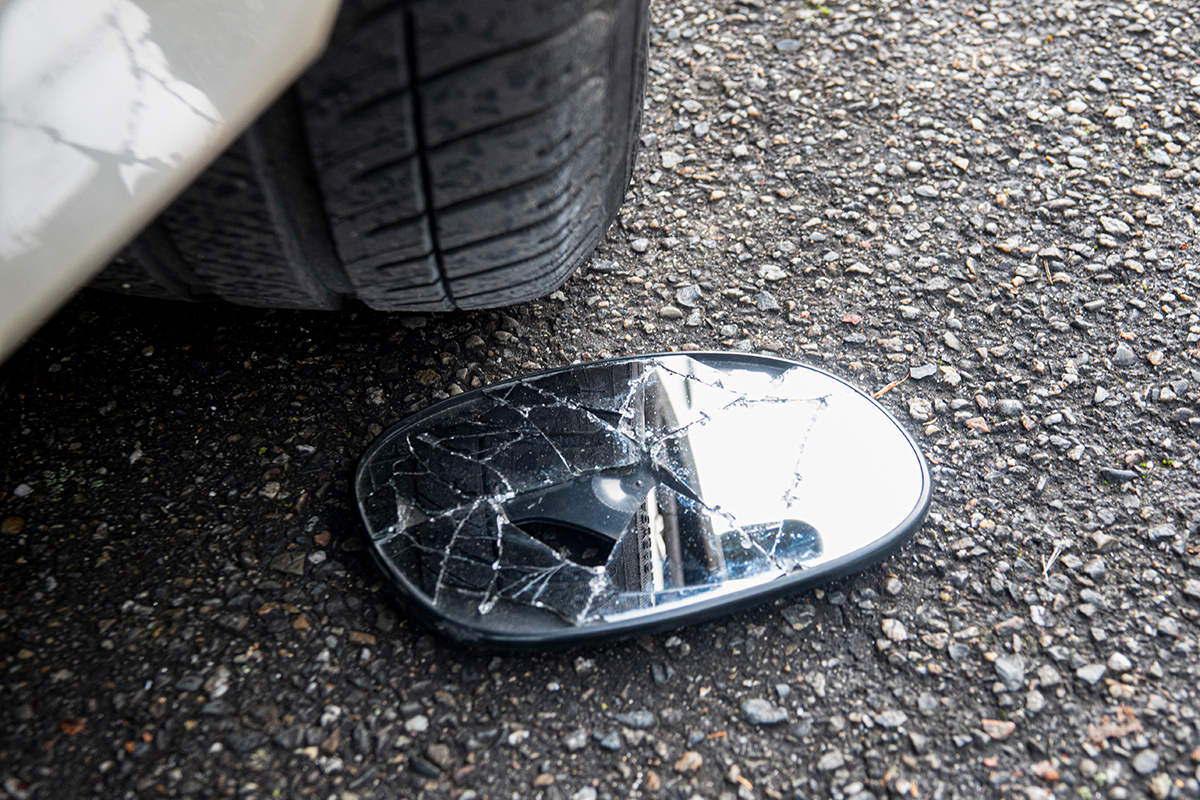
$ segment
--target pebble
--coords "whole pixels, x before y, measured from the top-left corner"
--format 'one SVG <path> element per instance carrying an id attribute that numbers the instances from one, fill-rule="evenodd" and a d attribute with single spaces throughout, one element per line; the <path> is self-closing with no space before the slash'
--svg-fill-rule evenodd
<path id="1" fill-rule="evenodd" d="M 1157 751 L 1150 749 L 1145 749 L 1138 753 L 1134 758 L 1132 762 L 1133 769 L 1140 775 L 1146 776 L 1152 773 L 1158 768 L 1160 761 L 1160 756 Z"/>
<path id="2" fill-rule="evenodd" d="M 1009 398 L 1003 398 L 997 401 L 997 410 L 1002 417 L 1010 418 L 1019 417 L 1025 410 L 1024 404 L 1020 400 Z"/>
<path id="3" fill-rule="evenodd" d="M 663 319 L 674 320 L 682 319 L 684 316 L 683 312 L 677 307 L 670 305 L 660 307 L 658 311 L 658 316 Z"/>
<path id="4" fill-rule="evenodd" d="M 1009 691 L 1015 691 L 1023 686 L 1026 667 L 1025 657 L 1018 655 L 1003 655 L 997 658 L 993 664 L 996 674 Z"/>
<path id="5" fill-rule="evenodd" d="M 656 727 L 658 723 L 657 717 L 651 712 L 642 710 L 625 713 L 613 714 L 614 719 L 627 727 L 636 730 L 647 730 Z"/>
<path id="6" fill-rule="evenodd" d="M 586 729 L 580 728 L 566 735 L 563 740 L 564 745 L 568 751 L 575 752 L 580 750 L 586 747 L 588 740 L 588 735 Z"/>
<path id="7" fill-rule="evenodd" d="M 1131 230 L 1128 224 L 1121 220 L 1107 216 L 1100 216 L 1101 225 L 1107 233 L 1114 235 L 1125 235 L 1129 234 Z"/>
<path id="8" fill-rule="evenodd" d="M 911 418 L 918 422 L 927 422 L 933 418 L 933 405 L 931 401 L 923 397 L 912 397 L 908 403 L 908 412 Z"/>
<path id="9" fill-rule="evenodd" d="M 629 245 L 632 250 L 636 253 L 645 253 L 649 248 L 649 239 L 645 238 L 636 238 L 631 241 Z"/>
<path id="10" fill-rule="evenodd" d="M 891 709 L 883 712 L 876 717 L 876 723 L 885 728 L 898 728 L 906 724 L 908 720 L 907 716 L 902 710 Z"/>
<path id="11" fill-rule="evenodd" d="M 773 725 L 786 721 L 788 716 L 786 710 L 778 707 L 766 700 L 758 698 L 752 698 L 743 702 L 741 706 L 741 712 L 744 718 L 749 722 L 756 725 Z"/>
<path id="12" fill-rule="evenodd" d="M 769 292 L 764 291 L 757 294 L 754 298 L 756 306 L 760 312 L 779 311 L 780 305 L 774 296 Z"/>
<path id="13" fill-rule="evenodd" d="M 703 298 L 703 293 L 700 287 L 695 283 L 676 289 L 676 303 L 687 308 L 693 308 L 699 305 Z"/>
<path id="14" fill-rule="evenodd" d="M 1129 658 L 1120 652 L 1113 652 L 1107 660 L 1107 669 L 1116 673 L 1122 673 L 1127 672 L 1133 669 L 1133 665 Z"/>
<path id="15" fill-rule="evenodd" d="M 981 724 L 982 731 L 993 740 L 1003 740 L 1008 738 L 1016 729 L 1016 723 L 1010 720 L 982 719 Z"/>
<path id="16" fill-rule="evenodd" d="M 910 369 L 910 377 L 916 380 L 923 380 L 927 378 L 935 376 L 938 372 L 937 366 L 933 364 L 922 364 L 924 365 L 915 366 Z"/>
<path id="17" fill-rule="evenodd" d="M 676 773 L 683 774 L 691 774 L 697 772 L 703 764 L 703 758 L 697 751 L 687 751 L 674 763 L 673 768 Z"/>
<path id="18" fill-rule="evenodd" d="M 1075 673 L 1079 679 L 1089 684 L 1096 684 L 1106 672 L 1106 665 L 1097 663 L 1090 663 L 1078 668 Z"/>
<path id="19" fill-rule="evenodd" d="M 817 762 L 817 770 L 824 772 L 830 772 L 841 768 L 845 763 L 845 759 L 843 755 L 840 751 L 833 749 L 825 753 Z"/>
<path id="20" fill-rule="evenodd" d="M 881 630 L 888 639 L 895 642 L 902 642 L 908 639 L 908 633 L 903 623 L 896 619 L 888 618 L 882 621 L 881 626 Z"/>
<path id="21" fill-rule="evenodd" d="M 1112 358 L 1113 366 L 1118 366 L 1125 367 L 1133 365 L 1136 361 L 1136 357 L 1133 351 L 1128 345 L 1121 343 L 1117 347 Z"/>

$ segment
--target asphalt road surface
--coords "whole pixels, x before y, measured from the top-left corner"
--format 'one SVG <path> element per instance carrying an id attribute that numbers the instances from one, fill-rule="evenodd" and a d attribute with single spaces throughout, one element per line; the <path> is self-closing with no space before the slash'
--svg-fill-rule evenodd
<path id="1" fill-rule="evenodd" d="M 1195 229 L 1200 208 L 1200 11 L 1190 3 L 1051 2 L 747 3 L 655 2 L 643 145 L 625 209 L 590 263 L 551 298 L 504 311 L 417 317 L 363 311 L 303 314 L 80 295 L 0 369 L 0 663 L 0 788 L 11 797 L 365 798 L 882 797 L 1158 798 L 1199 796 L 1200 472 L 1200 277 Z M 716 622 L 599 649 L 506 656 L 464 649 L 420 629 L 392 602 L 368 558 L 349 483 L 359 454 L 385 426 L 437 400 L 505 377 L 600 356 L 694 348 L 772 353 L 822 366 L 872 393 L 903 380 L 881 397 L 922 443 L 936 483 L 930 520 L 898 556 L 836 585 Z"/>

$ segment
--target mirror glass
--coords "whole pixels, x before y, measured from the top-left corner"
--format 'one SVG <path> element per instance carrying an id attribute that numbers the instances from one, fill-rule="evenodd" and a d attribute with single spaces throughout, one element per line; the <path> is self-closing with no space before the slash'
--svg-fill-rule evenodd
<path id="1" fill-rule="evenodd" d="M 588 362 L 478 389 L 440 403 L 390 428 L 368 449 L 359 466 L 355 488 L 375 558 L 409 607 L 422 621 L 459 640 L 513 646 L 596 641 L 680 625 L 814 585 L 884 558 L 918 528 L 929 505 L 929 475 L 919 449 L 890 414 L 861 391 L 820 370 L 768 356 L 688 353 Z"/>

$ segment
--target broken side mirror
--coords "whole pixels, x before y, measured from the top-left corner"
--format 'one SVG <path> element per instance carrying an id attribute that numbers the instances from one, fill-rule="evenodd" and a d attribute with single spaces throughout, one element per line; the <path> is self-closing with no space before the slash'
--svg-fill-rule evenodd
<path id="1" fill-rule="evenodd" d="M 921 524 L 930 504 L 930 475 L 918 447 L 892 416 L 866 394 L 820 370 L 774 357 L 692 352 L 587 362 L 481 388 L 439 403 L 385 430 L 361 458 L 355 488 L 374 558 L 413 614 L 432 628 L 461 641 L 508 648 L 597 643 L 696 622 L 810 588 L 877 562 L 902 545 Z"/>

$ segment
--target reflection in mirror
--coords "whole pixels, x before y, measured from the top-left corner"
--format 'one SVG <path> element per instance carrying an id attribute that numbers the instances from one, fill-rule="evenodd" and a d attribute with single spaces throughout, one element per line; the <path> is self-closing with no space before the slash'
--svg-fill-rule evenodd
<path id="1" fill-rule="evenodd" d="M 413 610 L 428 623 L 459 639 L 509 645 L 592 641 L 680 624 L 813 585 L 886 556 L 920 525 L 929 503 L 929 475 L 915 444 L 888 413 L 860 391 L 819 370 L 774 358 L 721 354 L 669 354 L 586 363 L 488 387 L 443 402 L 389 429 L 372 445 L 359 466 L 356 489 L 375 557 Z"/>

